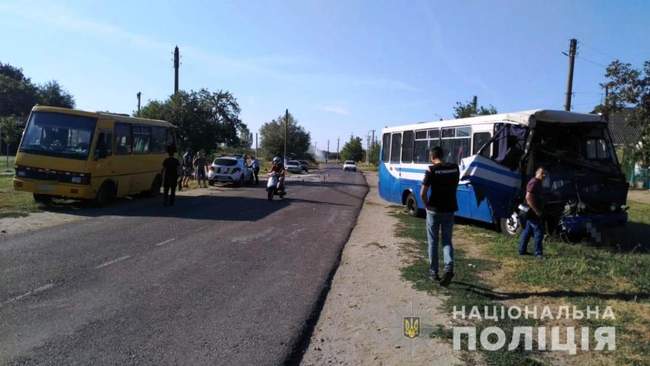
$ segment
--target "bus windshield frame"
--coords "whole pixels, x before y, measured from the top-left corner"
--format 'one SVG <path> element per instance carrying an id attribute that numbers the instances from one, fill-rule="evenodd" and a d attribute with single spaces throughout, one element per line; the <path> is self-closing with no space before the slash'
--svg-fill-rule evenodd
<path id="1" fill-rule="evenodd" d="M 92 144 L 97 122 L 97 118 L 64 113 L 46 112 L 35 111 L 31 113 L 19 149 L 20 152 L 38 155 L 42 155 L 65 158 L 80 160 L 87 160 L 90 154 Z"/>

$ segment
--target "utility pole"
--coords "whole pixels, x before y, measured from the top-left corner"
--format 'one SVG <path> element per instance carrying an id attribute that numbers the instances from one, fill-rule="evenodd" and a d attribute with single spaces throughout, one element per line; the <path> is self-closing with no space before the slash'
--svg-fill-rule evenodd
<path id="1" fill-rule="evenodd" d="M 179 87 L 179 66 L 180 62 L 179 49 L 177 45 L 174 50 L 174 95 L 178 93 Z"/>
<path id="2" fill-rule="evenodd" d="M 609 122 L 609 107 L 608 103 L 609 95 L 609 88 L 606 84 L 605 89 L 605 93 L 603 105 L 604 105 L 604 109 L 603 114 L 606 121 Z"/>
<path id="3" fill-rule="evenodd" d="M 340 159 L 339 146 L 340 138 L 337 138 L 337 164 L 340 163 Z"/>
<path id="4" fill-rule="evenodd" d="M 283 162 L 286 167 L 287 157 L 287 141 L 288 131 L 289 113 L 287 108 L 285 111 L 284 136 L 284 160 Z"/>
<path id="5" fill-rule="evenodd" d="M 325 164 L 329 163 L 328 162 L 329 152 L 329 138 L 327 141 L 327 150 L 325 156 Z"/>
<path id="6" fill-rule="evenodd" d="M 571 39 L 570 44 L 568 56 L 569 58 L 569 70 L 568 75 L 566 96 L 565 103 L 565 111 L 570 111 L 571 109 L 572 89 L 574 69 L 575 58 L 577 45 L 577 39 Z"/>
<path id="7" fill-rule="evenodd" d="M 258 156 L 258 134 L 256 131 L 255 136 L 255 157 L 257 160 Z"/>
<path id="8" fill-rule="evenodd" d="M 478 115 L 478 109 L 477 96 L 473 96 L 472 102 L 473 110 L 473 115 Z"/>
<path id="9" fill-rule="evenodd" d="M 138 92 L 137 95 L 137 108 L 138 116 L 140 115 L 141 107 L 141 92 Z"/>

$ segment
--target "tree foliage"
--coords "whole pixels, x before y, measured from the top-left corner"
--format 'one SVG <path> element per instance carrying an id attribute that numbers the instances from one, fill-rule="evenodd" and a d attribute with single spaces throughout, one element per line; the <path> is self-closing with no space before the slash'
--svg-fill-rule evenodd
<path id="1" fill-rule="evenodd" d="M 74 98 L 67 92 L 55 81 L 51 81 L 41 85 L 35 85 L 30 78 L 26 77 L 21 69 L 11 65 L 0 63 L 0 116 L 14 116 L 23 118 L 27 116 L 35 104 L 72 108 L 75 106 Z"/>
<path id="2" fill-rule="evenodd" d="M 341 150 L 340 154 L 342 160 L 352 160 L 356 162 L 362 160 L 364 155 L 364 151 L 362 145 L 362 141 L 360 137 L 351 136 L 350 140 L 347 142 L 345 144 Z"/>
<path id="3" fill-rule="evenodd" d="M 646 61 L 641 70 L 633 68 L 630 63 L 623 63 L 619 60 L 615 60 L 608 65 L 605 75 L 605 81 L 601 86 L 609 88 L 609 94 L 604 105 L 597 106 L 595 110 L 606 114 L 626 110 L 624 114 L 627 123 L 640 129 L 639 142 L 632 147 L 635 159 L 641 162 L 644 167 L 650 166 L 650 60 Z"/>
<path id="4" fill-rule="evenodd" d="M 311 139 L 310 135 L 303 127 L 299 125 L 297 121 L 290 112 L 262 125 L 260 129 L 261 143 L 262 152 L 267 159 L 277 156 L 282 156 L 284 152 L 284 135 L 285 121 L 288 121 L 287 126 L 287 153 L 288 157 L 303 158 L 307 158 Z"/>
<path id="5" fill-rule="evenodd" d="M 374 165 L 378 165 L 380 158 L 380 144 L 375 142 L 373 142 L 368 150 L 369 158 L 369 163 L 373 164 Z"/>
<path id="6" fill-rule="evenodd" d="M 247 127 L 239 118 L 240 108 L 236 99 L 230 92 L 221 90 L 214 92 L 204 89 L 197 91 L 180 91 L 164 101 L 150 100 L 141 110 L 138 116 L 148 118 L 165 120 L 178 126 L 177 135 L 179 143 L 181 149 L 191 148 L 195 151 L 204 150 L 208 152 L 214 151 L 218 145 L 224 145 L 235 148 L 241 147 L 246 148 L 250 147 L 249 137 L 250 133 Z M 242 136 L 247 136 L 243 140 Z"/>
<path id="7" fill-rule="evenodd" d="M 490 104 L 488 107 L 482 106 L 476 106 L 470 101 L 466 102 L 456 102 L 456 104 L 453 108 L 454 112 L 454 118 L 466 118 L 481 115 L 487 115 L 496 114 L 497 112 L 496 108 Z"/>

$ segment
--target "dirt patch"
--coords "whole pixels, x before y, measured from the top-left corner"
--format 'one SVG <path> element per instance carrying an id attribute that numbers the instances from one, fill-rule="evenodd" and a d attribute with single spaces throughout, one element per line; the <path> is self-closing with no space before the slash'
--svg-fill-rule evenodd
<path id="1" fill-rule="evenodd" d="M 387 365 L 410 364 L 417 365 L 432 364 L 449 365 L 461 363 L 448 342 L 429 336 L 438 325 L 446 326 L 450 323 L 449 314 L 441 310 L 442 299 L 415 290 L 401 278 L 400 269 L 407 258 L 400 248 L 405 239 L 395 237 L 395 230 L 398 220 L 390 214 L 392 209 L 378 198 L 376 173 L 365 173 L 370 189 L 356 225 L 345 248 L 329 294 L 302 361 L 302 365 Z M 420 317 L 420 336 L 411 339 L 404 335 L 404 317 Z"/>
<path id="2" fill-rule="evenodd" d="M 633 201 L 648 204 L 650 204 L 650 190 L 630 190 L 628 193 L 628 201 Z"/>

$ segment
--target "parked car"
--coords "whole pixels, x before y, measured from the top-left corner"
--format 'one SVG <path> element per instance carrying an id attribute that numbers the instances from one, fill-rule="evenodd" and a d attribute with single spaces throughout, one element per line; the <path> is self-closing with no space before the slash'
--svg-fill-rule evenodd
<path id="1" fill-rule="evenodd" d="M 303 167 L 298 160 L 288 160 L 286 166 L 286 170 L 292 173 L 301 173 L 305 172 L 304 168 Z"/>
<path id="2" fill-rule="evenodd" d="M 247 166 L 243 157 L 237 156 L 226 156 L 217 158 L 216 158 L 210 167 L 208 177 L 208 182 L 211 186 L 218 182 L 234 183 L 239 186 L 241 186 L 245 184 L 254 182 L 254 178 L 252 170 Z"/>
<path id="3" fill-rule="evenodd" d="M 304 172 L 307 173 L 309 169 L 309 162 L 305 160 L 298 160 L 298 161 L 303 168 Z"/>
<path id="4" fill-rule="evenodd" d="M 350 160 L 346 160 L 343 165 L 343 170 L 346 171 L 356 171 L 357 169 L 356 163 L 354 161 Z"/>

